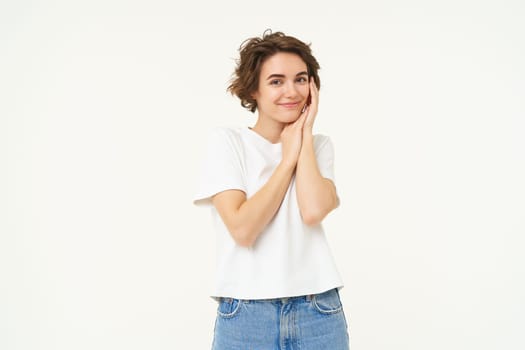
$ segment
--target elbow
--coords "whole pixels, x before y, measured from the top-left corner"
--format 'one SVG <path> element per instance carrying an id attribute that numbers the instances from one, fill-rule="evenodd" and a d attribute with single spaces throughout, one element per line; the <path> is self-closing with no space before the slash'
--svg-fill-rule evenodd
<path id="1" fill-rule="evenodd" d="M 223 220 L 226 228 L 234 242 L 239 246 L 243 247 L 248 248 L 252 247 L 255 243 L 257 236 L 254 232 L 254 228 L 248 223 L 237 222 L 239 220 Z"/>
<path id="2" fill-rule="evenodd" d="M 300 209 L 301 215 L 304 223 L 308 226 L 315 226 L 320 224 L 323 220 L 337 205 L 337 199 L 333 199 L 335 200 L 330 203 L 325 205 L 311 205 Z"/>
<path id="3" fill-rule="evenodd" d="M 231 235 L 236 244 L 240 246 L 245 248 L 249 248 L 253 246 L 255 242 L 254 235 L 250 234 L 251 233 L 247 230 L 242 228 L 238 228 L 230 230 Z"/>
<path id="4" fill-rule="evenodd" d="M 320 224 L 324 218 L 325 215 L 318 211 L 306 211 L 302 214 L 303 222 L 308 226 L 315 226 Z"/>
<path id="5" fill-rule="evenodd" d="M 252 240 L 245 237 L 234 237 L 234 240 L 236 244 L 242 247 L 247 248 L 251 248 L 254 244 L 255 242 Z"/>
<path id="6" fill-rule="evenodd" d="M 329 190 L 316 193 L 308 197 L 304 197 L 298 198 L 299 209 L 303 222 L 308 226 L 315 226 L 321 224 L 322 220 L 334 209 L 338 206 L 338 198 L 335 191 L 332 185 Z M 329 182 L 331 180 L 325 180 Z"/>

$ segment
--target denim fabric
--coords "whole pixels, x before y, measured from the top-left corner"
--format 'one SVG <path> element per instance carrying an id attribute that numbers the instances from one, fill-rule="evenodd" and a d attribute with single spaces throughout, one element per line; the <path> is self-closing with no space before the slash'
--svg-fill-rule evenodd
<path id="1" fill-rule="evenodd" d="M 231 298 L 219 298 L 212 350 L 322 350 L 326 349 L 335 350 L 349 350 L 349 340 L 348 327 L 337 288 L 317 295 L 276 299 L 260 300 L 242 300 Z"/>

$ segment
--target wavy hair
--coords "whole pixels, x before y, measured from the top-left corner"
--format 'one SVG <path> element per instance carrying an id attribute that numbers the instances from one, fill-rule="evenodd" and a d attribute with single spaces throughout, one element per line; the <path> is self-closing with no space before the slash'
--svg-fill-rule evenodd
<path id="1" fill-rule="evenodd" d="M 227 89 L 232 95 L 236 95 L 241 101 L 241 105 L 252 112 L 255 112 L 257 108 L 257 102 L 251 95 L 258 90 L 259 82 L 259 77 L 263 63 L 270 57 L 280 52 L 292 53 L 298 55 L 305 63 L 307 67 L 308 76 L 313 79 L 318 89 L 320 88 L 320 79 L 318 75 L 318 71 L 320 67 L 315 57 L 311 53 L 310 44 L 306 44 L 294 37 L 288 36 L 281 32 L 272 33 L 271 30 L 266 30 L 261 37 L 255 37 L 245 40 L 241 45 L 239 49 L 240 57 L 236 62 L 236 67 L 231 80 L 230 84 Z"/>

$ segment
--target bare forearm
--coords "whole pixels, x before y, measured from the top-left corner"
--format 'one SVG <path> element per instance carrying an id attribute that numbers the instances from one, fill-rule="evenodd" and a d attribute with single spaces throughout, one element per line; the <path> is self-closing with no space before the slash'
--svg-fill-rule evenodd
<path id="1" fill-rule="evenodd" d="M 303 142 L 297 165 L 296 176 L 296 190 L 298 203 L 303 220 L 306 224 L 313 225 L 317 224 L 335 207 L 336 199 L 334 188 L 330 181 L 322 176 L 319 170 L 315 154 L 313 139 L 313 135 L 309 132 L 303 133 Z"/>
<path id="2" fill-rule="evenodd" d="M 277 167 L 267 183 L 257 192 L 240 206 L 236 214 L 235 223 L 237 237 L 242 237 L 243 245 L 249 246 L 253 244 L 259 235 L 274 216 L 279 208 L 288 189 L 294 170 L 294 166 L 281 163 Z"/>

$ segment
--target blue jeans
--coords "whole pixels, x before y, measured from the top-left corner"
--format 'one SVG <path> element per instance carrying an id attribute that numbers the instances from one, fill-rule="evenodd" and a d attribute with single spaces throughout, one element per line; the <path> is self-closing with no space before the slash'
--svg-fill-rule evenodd
<path id="1" fill-rule="evenodd" d="M 348 327 L 340 299 L 338 289 L 333 289 L 326 292 L 314 295 L 275 299 L 261 300 L 242 300 L 231 298 L 219 298 L 212 350 L 308 350 L 349 350 L 349 340 Z"/>

